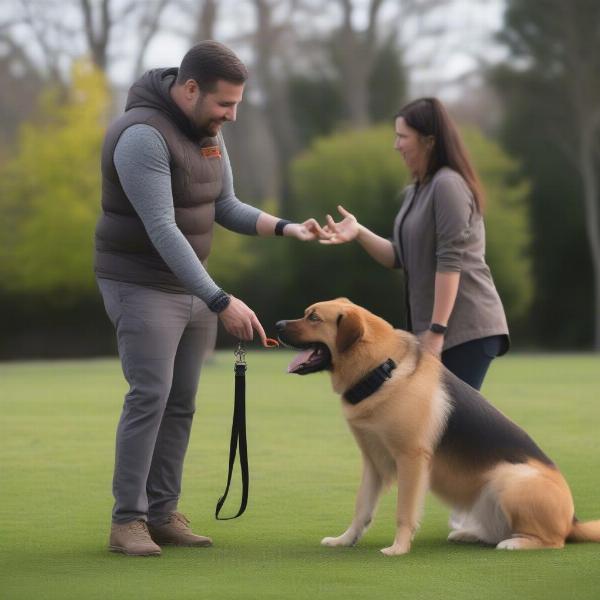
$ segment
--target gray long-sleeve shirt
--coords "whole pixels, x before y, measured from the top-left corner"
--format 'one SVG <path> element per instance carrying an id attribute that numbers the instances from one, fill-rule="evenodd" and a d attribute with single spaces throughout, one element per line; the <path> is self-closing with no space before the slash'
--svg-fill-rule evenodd
<path id="1" fill-rule="evenodd" d="M 222 292 L 219 287 L 212 279 L 175 223 L 175 215 L 171 185 L 170 157 L 167 145 L 162 136 L 153 126 L 137 124 L 125 129 L 114 150 L 114 162 L 123 190 L 142 221 L 150 239 L 162 258 L 186 289 L 208 303 Z M 215 221 L 227 229 L 247 235 L 255 235 L 257 220 L 261 213 L 259 209 L 243 203 L 235 196 L 232 172 L 227 152 L 221 136 L 219 136 L 223 168 L 223 186 L 221 194 L 215 203 Z"/>
<path id="2" fill-rule="evenodd" d="M 460 174 L 444 166 L 431 179 L 416 190 L 414 186 L 409 187 L 404 201 L 394 223 L 393 244 L 396 255 L 396 266 L 404 269 L 408 283 L 408 295 L 413 333 L 419 333 L 427 330 L 431 321 L 435 296 L 435 278 L 437 272 L 460 272 L 459 286 L 444 342 L 444 350 L 474 339 L 497 335 L 508 335 L 508 328 L 502 304 L 485 259 L 485 229 L 481 214 L 477 211 L 472 193 Z"/>

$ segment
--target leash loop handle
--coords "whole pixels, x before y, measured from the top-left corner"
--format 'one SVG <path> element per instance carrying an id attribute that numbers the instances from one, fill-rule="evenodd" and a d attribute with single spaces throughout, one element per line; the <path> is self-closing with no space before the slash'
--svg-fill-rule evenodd
<path id="1" fill-rule="evenodd" d="M 245 374 L 247 369 L 246 358 L 246 352 L 242 341 L 240 341 L 234 354 L 236 358 L 234 367 L 235 375 L 235 385 L 234 408 L 231 436 L 227 485 L 224 493 L 216 505 L 215 516 L 216 520 L 232 520 L 242 515 L 247 506 L 249 486 L 249 475 L 247 451 L 245 403 Z M 219 515 L 229 492 L 238 446 L 239 450 L 240 467 L 242 478 L 242 497 L 240 507 L 236 515 L 229 517 L 220 517 Z"/>

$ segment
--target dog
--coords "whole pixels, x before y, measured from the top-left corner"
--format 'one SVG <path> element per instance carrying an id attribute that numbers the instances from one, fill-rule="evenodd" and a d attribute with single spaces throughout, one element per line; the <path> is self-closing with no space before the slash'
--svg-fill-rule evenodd
<path id="1" fill-rule="evenodd" d="M 343 412 L 362 454 L 362 476 L 357 495 L 354 518 L 346 531 L 337 537 L 325 537 L 321 543 L 326 546 L 353 546 L 359 541 L 372 521 L 379 497 L 386 487 L 397 481 L 396 531 L 393 544 L 380 551 L 389 556 L 408 553 L 419 523 L 426 493 L 429 488 L 453 509 L 448 539 L 455 542 L 491 544 L 500 549 L 518 550 L 544 548 L 562 548 L 566 541 L 600 541 L 600 521 L 579 522 L 574 514 L 574 505 L 569 486 L 557 467 L 524 431 L 488 402 L 475 390 L 449 372 L 434 355 L 421 350 L 417 337 L 399 329 L 345 298 L 310 305 L 301 319 L 280 321 L 276 325 L 280 341 L 286 346 L 301 350 L 288 367 L 288 372 L 302 375 L 329 370 L 334 391 L 341 395 Z"/>

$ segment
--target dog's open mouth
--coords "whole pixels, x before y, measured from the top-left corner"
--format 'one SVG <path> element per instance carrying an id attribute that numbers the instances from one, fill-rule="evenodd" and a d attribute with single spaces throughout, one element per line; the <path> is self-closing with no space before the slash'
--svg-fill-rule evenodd
<path id="1" fill-rule="evenodd" d="M 331 367 L 331 353 L 325 344 L 317 343 L 301 350 L 294 358 L 288 367 L 288 373 L 293 373 L 303 375 L 320 371 L 327 369 Z"/>

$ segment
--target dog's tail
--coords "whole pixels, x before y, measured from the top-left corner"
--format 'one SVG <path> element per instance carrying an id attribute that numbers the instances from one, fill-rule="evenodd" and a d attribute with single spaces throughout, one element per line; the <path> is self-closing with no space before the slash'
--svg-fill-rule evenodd
<path id="1" fill-rule="evenodd" d="M 572 528 L 567 537 L 567 541 L 572 542 L 600 542 L 600 520 L 582 522 L 574 518 Z"/>

